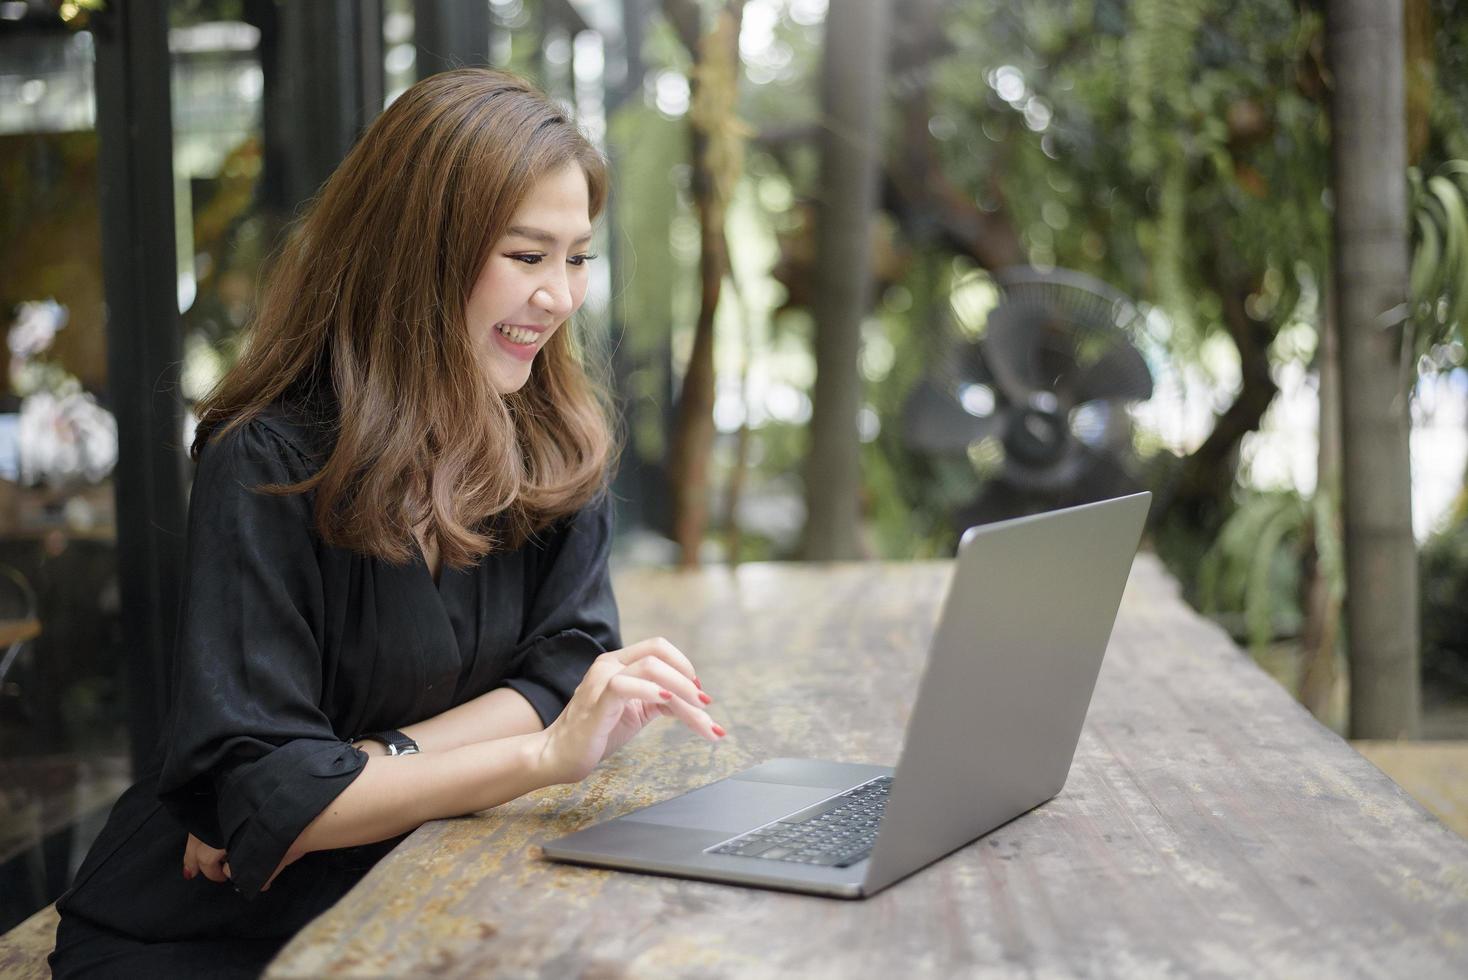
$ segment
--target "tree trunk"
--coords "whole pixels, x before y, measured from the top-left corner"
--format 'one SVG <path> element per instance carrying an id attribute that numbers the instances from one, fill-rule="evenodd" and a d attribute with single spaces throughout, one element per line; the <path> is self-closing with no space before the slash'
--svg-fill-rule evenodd
<path id="1" fill-rule="evenodd" d="M 822 134 L 815 315 L 817 368 L 806 475 L 807 518 L 802 555 L 811 560 L 858 558 L 858 496 L 860 485 L 860 444 L 857 425 L 862 389 L 858 365 L 861 323 L 870 302 L 870 234 L 876 206 L 879 176 L 881 107 L 886 75 L 888 28 L 888 0 L 831 4 L 826 19 L 821 102 L 826 123 Z"/>
<path id="2" fill-rule="evenodd" d="M 1403 387 L 1401 361 L 1408 276 L 1403 13 L 1402 0 L 1332 0 L 1327 18 L 1327 50 L 1335 85 L 1331 97 L 1335 264 L 1342 375 L 1343 518 L 1347 579 L 1346 613 L 1351 676 L 1351 733 L 1353 737 L 1384 739 L 1416 736 L 1419 715 L 1417 562 L 1411 522 L 1408 393 Z"/>
<path id="3" fill-rule="evenodd" d="M 1332 695 L 1338 678 L 1337 667 L 1341 597 L 1331 580 L 1331 569 L 1325 560 L 1323 542 L 1340 539 L 1341 434 L 1339 333 L 1335 305 L 1335 290 L 1330 277 L 1323 282 L 1318 354 L 1319 386 L 1318 462 L 1316 499 L 1325 503 L 1315 508 L 1315 553 L 1306 600 L 1306 621 L 1302 643 L 1304 661 L 1297 694 L 1303 705 L 1322 721 L 1328 720 Z"/>
<path id="4" fill-rule="evenodd" d="M 731 61 L 737 72 L 739 32 L 744 0 L 726 0 L 706 41 L 699 42 L 699 8 L 688 0 L 664 0 L 664 11 L 695 60 L 692 83 L 694 111 L 690 111 L 693 196 L 700 226 L 700 307 L 690 359 L 680 391 L 669 459 L 669 484 L 673 507 L 673 536 L 679 547 L 681 567 L 697 566 L 708 517 L 709 464 L 715 431 L 712 414 L 715 398 L 714 319 L 728 262 L 724 226 L 724 214 L 732 188 L 731 174 L 720 172 L 720 161 L 728 168 L 734 119 L 713 117 L 718 111 L 711 107 L 701 119 L 698 108 L 711 93 L 704 91 L 712 74 L 731 86 L 735 82 L 710 64 L 716 59 Z M 728 99 L 714 97 L 711 105 L 723 106 L 732 114 L 732 92 Z"/>

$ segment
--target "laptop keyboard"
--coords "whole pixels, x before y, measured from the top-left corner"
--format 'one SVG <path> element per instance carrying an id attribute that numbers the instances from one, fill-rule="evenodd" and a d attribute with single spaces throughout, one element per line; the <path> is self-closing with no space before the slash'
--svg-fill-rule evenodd
<path id="1" fill-rule="evenodd" d="M 847 867 L 869 856 L 874 844 L 893 777 L 883 776 L 837 796 L 709 848 L 707 852 L 832 867 Z"/>

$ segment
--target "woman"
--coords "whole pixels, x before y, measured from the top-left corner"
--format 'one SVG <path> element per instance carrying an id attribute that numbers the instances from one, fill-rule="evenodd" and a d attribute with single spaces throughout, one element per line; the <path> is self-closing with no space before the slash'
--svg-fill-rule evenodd
<path id="1" fill-rule="evenodd" d="M 542 786 L 579 780 L 651 720 L 667 714 L 714 742 L 721 737 L 689 660 L 663 639 L 622 646 L 607 568 L 612 519 L 606 484 L 612 441 L 604 403 L 580 366 L 569 320 L 586 296 L 591 230 L 607 195 L 604 161 L 554 103 L 514 76 L 484 69 L 433 75 L 404 94 L 371 126 L 332 177 L 277 263 L 246 352 L 201 408 L 188 530 L 188 575 L 160 768 L 122 796 L 65 897 L 52 965 L 57 976 L 256 976 L 288 937 L 341 896 L 405 834 L 427 820 L 485 810 Z"/>

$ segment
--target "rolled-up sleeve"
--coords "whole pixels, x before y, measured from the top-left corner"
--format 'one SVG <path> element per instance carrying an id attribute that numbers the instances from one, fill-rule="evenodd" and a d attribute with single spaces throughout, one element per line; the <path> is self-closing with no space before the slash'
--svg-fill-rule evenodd
<path id="1" fill-rule="evenodd" d="M 613 534 L 613 499 L 607 490 L 594 501 L 555 527 L 537 564 L 536 584 L 525 619 L 526 628 L 516 651 L 510 676 L 504 683 L 529 701 L 547 727 L 560 715 L 594 659 L 602 653 L 622 647 L 617 607 L 608 570 Z"/>
<path id="2" fill-rule="evenodd" d="M 304 495 L 268 495 L 254 489 L 263 484 L 294 483 L 308 474 L 304 458 L 259 420 L 209 444 L 200 458 L 189 507 L 186 579 L 159 797 L 191 832 L 208 844 L 226 849 L 236 890 L 253 898 L 302 831 L 361 772 L 367 758 L 337 735 L 322 708 L 324 594 L 309 501 Z"/>

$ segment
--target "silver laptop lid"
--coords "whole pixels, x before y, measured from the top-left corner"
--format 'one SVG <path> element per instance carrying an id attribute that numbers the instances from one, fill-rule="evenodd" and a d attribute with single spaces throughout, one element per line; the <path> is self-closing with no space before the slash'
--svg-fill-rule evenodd
<path id="1" fill-rule="evenodd" d="M 915 701 L 882 824 L 863 884 L 870 894 L 1053 797 L 1064 785 L 1150 503 L 1150 493 L 1143 493 L 968 529 L 960 544 L 954 573 Z"/>

